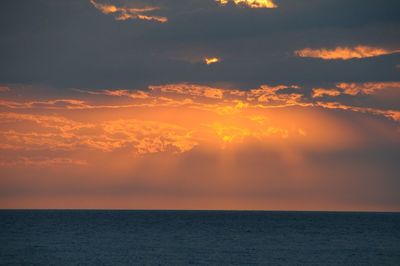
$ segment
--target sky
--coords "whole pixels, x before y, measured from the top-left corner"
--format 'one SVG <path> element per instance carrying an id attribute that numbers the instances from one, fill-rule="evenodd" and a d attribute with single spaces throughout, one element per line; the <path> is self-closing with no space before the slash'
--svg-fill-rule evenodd
<path id="1" fill-rule="evenodd" d="M 69 0 L 6 0 L 1 3 L 0 18 L 0 208 L 79 209 L 193 209 L 222 210 L 314 210 L 337 211 L 400 211 L 400 30 L 400 2 L 396 0 L 303 0 Z"/>

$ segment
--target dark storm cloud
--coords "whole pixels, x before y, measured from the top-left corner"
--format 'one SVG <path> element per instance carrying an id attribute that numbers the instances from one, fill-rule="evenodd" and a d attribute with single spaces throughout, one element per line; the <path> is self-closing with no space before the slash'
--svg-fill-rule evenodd
<path id="1" fill-rule="evenodd" d="M 150 84 L 181 82 L 212 83 L 228 83 L 239 84 L 243 87 L 252 87 L 266 83 L 290 83 L 317 84 L 323 82 L 333 82 L 392 81 L 399 80 L 399 54 L 394 54 L 362 59 L 325 61 L 320 59 L 294 57 L 294 51 L 304 48 L 330 48 L 341 46 L 365 45 L 399 50 L 400 2 L 394 1 L 275 1 L 279 7 L 275 9 L 250 9 L 231 5 L 221 6 L 212 0 L 136 1 L 114 1 L 106 2 L 119 6 L 128 6 L 136 3 L 159 7 L 153 14 L 169 18 L 167 23 L 138 20 L 116 21 L 114 16 L 101 13 L 87 0 L 73 1 L 10 1 L 2 1 L 0 13 L 0 83 L 41 84 L 57 87 L 94 88 L 142 88 Z M 207 67 L 200 59 L 206 56 L 216 56 L 222 58 L 222 62 Z"/>

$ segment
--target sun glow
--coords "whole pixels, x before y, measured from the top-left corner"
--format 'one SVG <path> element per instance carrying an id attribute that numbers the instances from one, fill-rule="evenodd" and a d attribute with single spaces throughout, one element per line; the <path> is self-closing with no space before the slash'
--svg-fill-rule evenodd
<path id="1" fill-rule="evenodd" d="M 104 192 L 114 200 L 114 206 L 137 207 L 149 207 L 150 203 L 162 206 L 166 199 L 184 198 L 193 201 L 198 196 L 203 205 L 210 194 L 224 201 L 231 195 L 241 195 L 267 188 L 291 191 L 292 183 L 297 182 L 296 188 L 306 195 L 310 193 L 303 185 L 317 184 L 322 188 L 331 186 L 330 179 L 325 176 L 331 172 L 331 165 L 312 163 L 315 157 L 335 155 L 343 151 L 361 149 L 369 140 L 370 131 L 374 139 L 380 134 L 388 141 L 398 143 L 399 136 L 396 128 L 400 121 L 400 111 L 364 105 L 358 106 L 341 101 L 341 93 L 348 98 L 383 96 L 389 91 L 397 91 L 399 84 L 395 82 L 381 83 L 338 83 L 329 88 L 314 87 L 311 97 L 305 88 L 295 85 L 263 85 L 250 90 L 229 89 L 212 86 L 184 83 L 153 85 L 144 90 L 116 89 L 92 90 L 77 89 L 71 90 L 68 98 L 36 97 L 43 94 L 40 88 L 31 88 L 25 97 L 21 98 L 23 87 L 1 85 L 0 116 L 0 170 L 7 178 L 0 179 L 1 187 L 11 190 L 15 188 L 30 189 L 27 197 L 31 203 L 44 191 L 58 192 L 74 199 L 81 190 L 90 200 Z M 356 166 L 357 176 L 364 176 L 363 168 Z M 347 188 L 346 178 L 353 178 L 354 170 L 342 179 Z M 109 197 L 103 197 L 97 204 L 109 203 Z M 267 204 L 271 199 L 261 196 L 260 201 Z M 358 123 L 347 123 L 348 116 Z M 291 204 L 300 200 L 293 195 Z M 25 198 L 17 191 L 17 199 Z M 237 206 L 230 203 L 221 207 Z M 121 195 L 126 195 L 126 200 L 121 200 Z M 3 199 L 2 206 L 9 206 Z M 336 116 L 345 112 L 347 116 Z M 15 199 L 10 193 L 8 199 Z M 150 196 L 151 201 L 143 200 Z M 189 191 L 183 196 L 182 191 Z"/>
<path id="2" fill-rule="evenodd" d="M 356 98 L 359 94 L 371 95 L 385 89 L 396 89 L 400 87 L 398 82 L 386 83 L 338 83 L 335 88 L 313 88 L 312 101 L 306 98 L 301 87 L 294 85 L 261 86 L 258 88 L 246 91 L 232 90 L 186 83 L 149 86 L 148 91 L 110 90 L 94 91 L 77 89 L 78 97 L 73 99 L 56 99 L 29 101 L 22 102 L 9 99 L 0 100 L 0 108 L 4 109 L 0 114 L 2 125 L 0 147 L 15 150 L 34 150 L 46 147 L 50 150 L 62 150 L 69 151 L 83 149 L 111 152 L 128 147 L 136 155 L 170 152 L 175 153 L 185 153 L 200 145 L 223 146 L 244 143 L 250 140 L 264 142 L 273 139 L 286 139 L 297 142 L 308 136 L 308 123 L 300 120 L 295 127 L 290 116 L 282 115 L 283 111 L 295 108 L 302 108 L 316 112 L 315 108 L 334 109 L 365 113 L 383 117 L 395 121 L 400 121 L 400 112 L 395 110 L 384 110 L 371 107 L 360 107 L 338 102 L 335 98 L 343 93 Z M 93 101 L 82 100 L 81 95 L 90 95 Z M 79 115 L 86 118 L 86 122 L 79 119 Z M 325 101 L 328 96 L 332 101 Z M 111 118 L 118 116 L 118 121 Z M 8 88 L 7 93 L 14 92 Z"/>

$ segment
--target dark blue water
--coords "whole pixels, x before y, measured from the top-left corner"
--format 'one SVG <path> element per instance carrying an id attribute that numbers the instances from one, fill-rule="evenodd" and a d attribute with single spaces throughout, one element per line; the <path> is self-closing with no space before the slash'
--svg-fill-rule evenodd
<path id="1" fill-rule="evenodd" d="M 400 213 L 333 213 L 311 212 L 222 212 L 200 211 L 0 211 L 0 265 L 400 265 Z"/>

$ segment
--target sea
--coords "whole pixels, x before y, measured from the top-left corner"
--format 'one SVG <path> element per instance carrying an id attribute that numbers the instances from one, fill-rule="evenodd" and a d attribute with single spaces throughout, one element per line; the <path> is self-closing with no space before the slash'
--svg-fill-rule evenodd
<path id="1" fill-rule="evenodd" d="M 400 213 L 332 212 L 227 211 L 189 211 L 67 210 L 1 210 L 0 215 L 0 265 L 379 265 L 400 265 Z"/>

